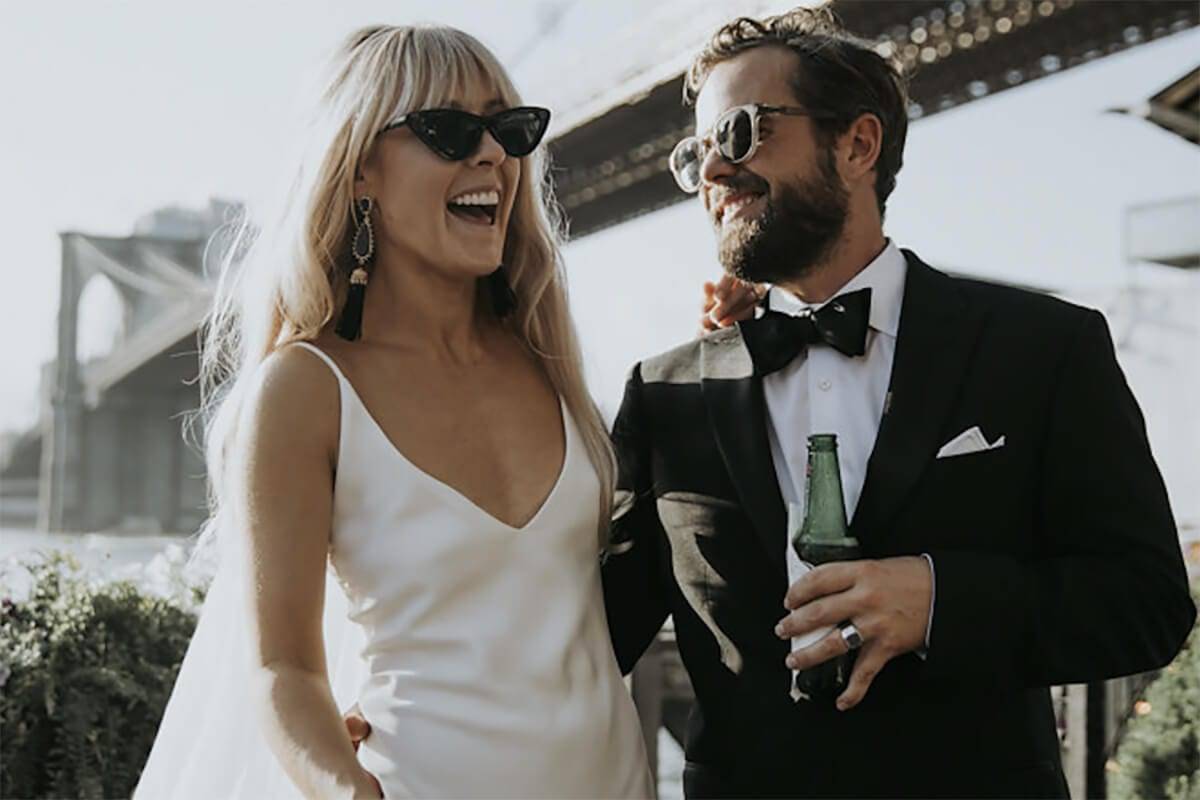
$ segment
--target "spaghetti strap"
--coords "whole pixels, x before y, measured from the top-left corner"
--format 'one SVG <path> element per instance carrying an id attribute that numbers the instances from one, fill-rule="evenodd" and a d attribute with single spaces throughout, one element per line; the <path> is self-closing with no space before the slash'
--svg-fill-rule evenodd
<path id="1" fill-rule="evenodd" d="M 319 348 L 310 342 L 306 341 L 296 341 L 291 344 L 302 348 L 311 352 L 325 363 L 338 379 L 339 385 L 348 383 L 348 380 L 332 358 Z"/>

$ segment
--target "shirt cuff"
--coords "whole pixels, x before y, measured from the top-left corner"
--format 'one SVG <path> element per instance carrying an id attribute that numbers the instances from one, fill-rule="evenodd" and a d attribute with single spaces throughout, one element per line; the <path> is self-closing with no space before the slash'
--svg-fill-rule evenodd
<path id="1" fill-rule="evenodd" d="M 927 654 L 930 644 L 936 596 L 936 573 L 933 560 L 930 554 L 926 553 L 922 553 L 922 557 L 926 560 L 930 570 L 931 584 L 931 593 L 926 630 L 924 640 L 924 645 L 915 652 L 922 660 L 927 659 Z"/>

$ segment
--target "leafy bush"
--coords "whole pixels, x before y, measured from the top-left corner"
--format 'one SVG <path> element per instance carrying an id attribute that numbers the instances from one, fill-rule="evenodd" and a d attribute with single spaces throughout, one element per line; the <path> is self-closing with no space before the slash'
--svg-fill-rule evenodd
<path id="1" fill-rule="evenodd" d="M 1109 775 L 1109 797 L 1115 800 L 1150 798 L 1167 798 L 1171 800 L 1200 800 L 1200 632 L 1198 625 L 1178 656 L 1147 689 L 1137 705 L 1116 754 L 1116 770 Z"/>
<path id="2" fill-rule="evenodd" d="M 128 581 L 96 585 L 88 582 L 68 555 L 55 554 L 24 566 L 29 578 L 26 598 L 4 598 L 0 624 L 0 797 L 128 797 L 136 784 L 196 622 L 195 614 L 178 602 L 152 595 Z"/>

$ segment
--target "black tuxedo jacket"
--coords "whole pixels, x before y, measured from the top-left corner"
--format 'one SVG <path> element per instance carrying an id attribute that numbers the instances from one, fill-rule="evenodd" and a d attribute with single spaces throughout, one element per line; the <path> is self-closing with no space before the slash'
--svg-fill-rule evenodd
<path id="1" fill-rule="evenodd" d="M 1067 796 L 1048 686 L 1097 680 L 1161 667 L 1175 655 L 1195 620 L 1180 549 L 1162 481 L 1149 449 L 1142 416 L 1117 364 L 1107 325 L 1098 313 L 1037 294 L 941 274 L 906 252 L 908 269 L 887 410 L 882 420 L 851 529 L 868 559 L 930 553 L 936 566 L 936 601 L 927 660 L 911 654 L 895 659 L 879 674 L 861 705 L 847 712 L 789 698 L 788 645 L 772 631 L 785 612 L 785 513 L 768 445 L 762 387 L 736 326 L 635 365 L 614 428 L 619 470 L 613 553 L 603 568 L 606 606 L 619 663 L 629 672 L 670 613 L 696 698 L 686 741 L 685 791 L 690 797 Z M 941 445 L 976 424 L 990 441 L 1005 435 L 1003 448 L 936 460 Z"/>

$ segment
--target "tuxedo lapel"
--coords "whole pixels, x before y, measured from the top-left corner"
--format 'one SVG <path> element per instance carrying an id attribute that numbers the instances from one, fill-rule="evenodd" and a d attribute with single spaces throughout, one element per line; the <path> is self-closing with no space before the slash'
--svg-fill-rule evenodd
<path id="1" fill-rule="evenodd" d="M 969 306 L 966 299 L 947 276 L 925 265 L 912 252 L 904 251 L 908 266 L 888 399 L 868 465 L 863 489 L 851 526 L 851 534 L 864 541 L 880 534 L 936 453 L 943 424 L 960 387 L 983 320 L 982 312 Z"/>
<path id="2" fill-rule="evenodd" d="M 722 457 L 735 487 L 771 562 L 785 575 L 786 515 L 772 459 L 766 427 L 766 415 L 761 378 L 754 376 L 753 365 L 738 328 L 733 326 L 706 337 L 701 343 L 701 385 L 711 424 Z"/>

